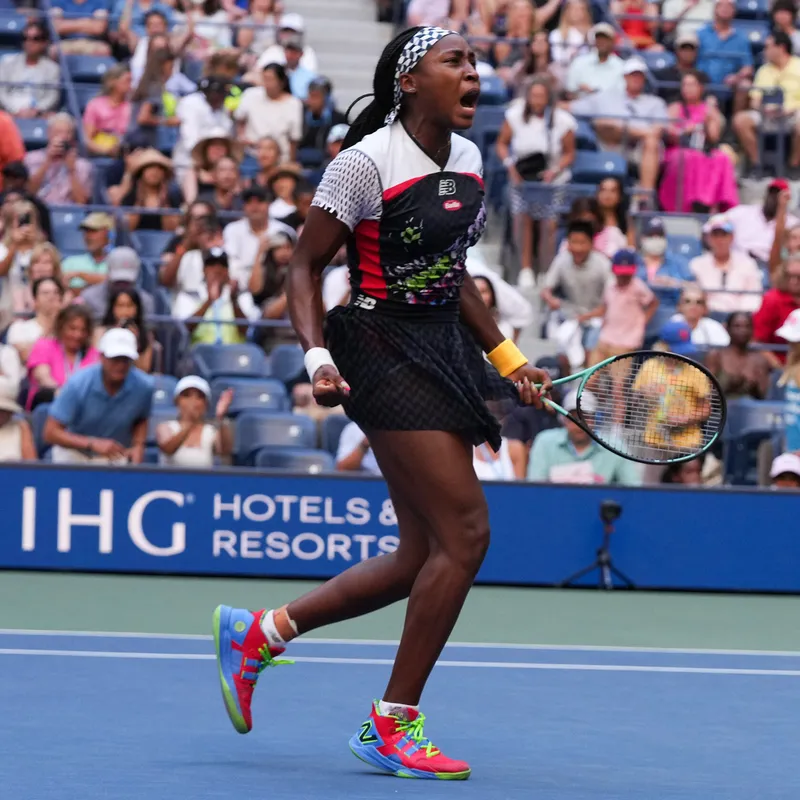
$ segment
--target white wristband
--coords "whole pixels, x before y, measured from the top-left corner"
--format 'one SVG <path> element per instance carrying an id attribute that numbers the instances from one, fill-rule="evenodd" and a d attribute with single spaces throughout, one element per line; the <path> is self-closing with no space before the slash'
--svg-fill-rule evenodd
<path id="1" fill-rule="evenodd" d="M 319 368 L 326 366 L 332 366 L 336 370 L 336 366 L 329 351 L 325 348 L 319 347 L 314 347 L 305 353 L 304 360 L 304 364 L 309 377 L 309 380 L 313 382 L 314 376 Z"/>

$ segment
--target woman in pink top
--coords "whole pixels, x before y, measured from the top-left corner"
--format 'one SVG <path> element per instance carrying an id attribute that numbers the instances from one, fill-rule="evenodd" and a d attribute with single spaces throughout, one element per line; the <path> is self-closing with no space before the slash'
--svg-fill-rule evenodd
<path id="1" fill-rule="evenodd" d="M 739 200 L 734 166 L 726 154 L 716 147 L 720 140 L 722 129 L 722 117 L 713 98 L 703 101 L 704 86 L 700 74 L 690 70 L 683 77 L 681 83 L 681 101 L 670 105 L 668 109 L 669 116 L 673 121 L 667 132 L 668 149 L 665 154 L 663 178 L 659 190 L 659 200 L 664 211 L 703 212 L 724 211 L 738 204 Z"/>
<path id="2" fill-rule="evenodd" d="M 112 67 L 104 73 L 101 94 L 89 101 L 83 115 L 84 132 L 89 152 L 94 155 L 114 157 L 118 155 L 122 141 L 129 127 L 132 107 L 129 97 L 132 83 L 130 68 L 126 65 L 121 64 Z"/>
<path id="3" fill-rule="evenodd" d="M 90 313 L 84 306 L 73 305 L 62 309 L 57 318 L 53 337 L 39 339 L 31 350 L 27 363 L 30 385 L 26 407 L 31 410 L 40 403 L 51 402 L 57 392 L 74 372 L 99 361 L 99 352 L 90 345 L 93 325 Z"/>

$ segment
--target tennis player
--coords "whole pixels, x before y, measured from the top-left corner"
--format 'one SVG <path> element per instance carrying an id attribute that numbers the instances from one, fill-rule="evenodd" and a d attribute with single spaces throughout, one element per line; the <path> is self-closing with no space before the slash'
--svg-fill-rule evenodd
<path id="1" fill-rule="evenodd" d="M 489 545 L 488 510 L 472 465 L 472 447 L 485 441 L 499 450 L 501 428 L 487 405 L 541 404 L 535 384 L 552 387 L 547 372 L 531 367 L 512 341 L 504 338 L 465 268 L 466 250 L 477 242 L 485 225 L 483 170 L 479 148 L 451 131 L 470 128 L 480 89 L 474 54 L 460 35 L 435 27 L 417 27 L 400 34 L 383 52 L 374 75 L 374 99 L 352 125 L 341 152 L 328 167 L 318 189 L 289 272 L 289 307 L 293 323 L 306 352 L 306 366 L 318 404 L 341 405 L 367 436 L 388 485 L 399 527 L 399 546 L 396 552 L 360 563 L 297 600 L 275 610 L 250 611 L 221 606 L 213 614 L 219 671 L 226 708 L 237 731 L 245 733 L 252 728 L 251 699 L 258 676 L 295 637 L 329 624 L 356 617 L 408 598 L 406 622 L 387 689 L 349 744 L 356 756 L 385 772 L 404 777 L 465 780 L 471 773 L 467 763 L 446 757 L 425 735 L 418 705 L 427 680 L 451 632 Z M 321 273 L 344 242 L 348 246 L 352 301 L 349 306 L 332 309 L 323 325 Z"/>

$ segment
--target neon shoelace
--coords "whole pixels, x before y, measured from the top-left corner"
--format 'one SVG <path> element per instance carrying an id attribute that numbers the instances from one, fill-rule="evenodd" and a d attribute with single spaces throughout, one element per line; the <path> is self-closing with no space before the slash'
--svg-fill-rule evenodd
<path id="1" fill-rule="evenodd" d="M 295 663 L 293 660 L 285 659 L 277 659 L 273 657 L 267 645 L 263 645 L 258 651 L 262 659 L 262 661 L 258 668 L 259 675 L 265 668 L 272 667 L 283 665 L 291 665 Z"/>
<path id="2" fill-rule="evenodd" d="M 424 734 L 423 729 L 424 729 L 425 717 L 423 714 L 419 714 L 417 718 L 413 720 L 406 720 L 399 718 L 396 724 L 396 729 L 405 733 L 414 741 L 420 745 L 420 749 L 424 749 L 428 758 L 438 755 L 440 752 Z"/>

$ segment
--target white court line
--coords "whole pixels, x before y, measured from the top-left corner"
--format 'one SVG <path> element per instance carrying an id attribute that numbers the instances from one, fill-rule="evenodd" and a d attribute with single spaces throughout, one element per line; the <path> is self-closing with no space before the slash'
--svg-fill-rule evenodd
<path id="1" fill-rule="evenodd" d="M 530 662 L 484 662 L 444 660 L 437 662 L 437 667 L 452 668 L 564 671 L 619 672 L 754 676 L 800 677 L 800 670 L 786 670 L 649 666 L 590 664 L 561 664 Z M 0 648 L 0 655 L 37 656 L 141 660 L 189 661 L 214 660 L 214 654 L 130 652 L 27 649 L 15 648 Z M 349 665 L 371 665 L 390 666 L 394 663 L 392 659 L 358 658 L 296 657 L 294 661 L 302 663 Z"/>
<path id="2" fill-rule="evenodd" d="M 660 653 L 665 654 L 750 656 L 773 657 L 800 657 L 800 651 L 747 650 L 737 649 L 680 648 L 635 646 L 575 645 L 507 643 L 471 642 L 448 642 L 445 647 L 475 649 L 497 649 L 566 652 Z M 107 638 L 188 641 L 210 641 L 213 637 L 207 634 L 185 634 L 101 631 L 74 631 L 0 628 L 0 635 L 90 638 Z M 292 642 L 293 647 L 301 644 L 356 646 L 388 646 L 397 647 L 399 640 L 368 639 L 304 638 Z"/>

